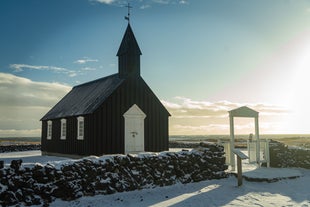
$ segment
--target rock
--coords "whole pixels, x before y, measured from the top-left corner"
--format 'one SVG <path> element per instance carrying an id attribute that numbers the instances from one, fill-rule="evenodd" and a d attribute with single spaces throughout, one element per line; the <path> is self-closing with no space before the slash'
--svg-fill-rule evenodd
<path id="1" fill-rule="evenodd" d="M 0 146 L 0 153 L 7 152 L 26 151 L 33 150 L 39 150 L 41 149 L 41 145 L 39 144 L 32 144 L 30 145 L 14 145 Z"/>
<path id="2" fill-rule="evenodd" d="M 10 167 L 16 171 L 18 171 L 21 166 L 22 162 L 22 160 L 20 159 L 18 160 L 12 160 L 11 163 Z"/>
<path id="3" fill-rule="evenodd" d="M 74 200 L 72 199 L 76 198 L 75 193 L 76 195 L 74 187 L 68 182 L 64 181 L 57 181 L 59 182 L 55 183 L 57 186 L 52 192 L 51 194 L 53 197 L 60 198 L 64 200 Z"/>
<path id="4" fill-rule="evenodd" d="M 5 191 L 1 193 L 0 194 L 0 204 L 3 206 L 15 205 L 16 204 L 19 202 L 15 195 L 16 194 L 12 191 Z"/>

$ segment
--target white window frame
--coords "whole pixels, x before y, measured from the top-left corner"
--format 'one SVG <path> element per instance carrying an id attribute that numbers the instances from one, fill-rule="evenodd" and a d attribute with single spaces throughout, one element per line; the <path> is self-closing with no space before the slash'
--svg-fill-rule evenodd
<path id="1" fill-rule="evenodd" d="M 78 117 L 77 118 L 77 139 L 80 140 L 84 140 L 84 135 L 85 129 L 84 131 L 85 127 L 84 117 L 80 116 Z"/>
<path id="2" fill-rule="evenodd" d="M 61 119 L 61 132 L 60 130 L 61 135 L 60 139 L 62 140 L 66 140 L 67 128 L 67 120 L 65 119 Z"/>
<path id="3" fill-rule="evenodd" d="M 47 122 L 47 140 L 51 140 L 52 138 L 52 121 L 50 120 L 48 121 Z"/>

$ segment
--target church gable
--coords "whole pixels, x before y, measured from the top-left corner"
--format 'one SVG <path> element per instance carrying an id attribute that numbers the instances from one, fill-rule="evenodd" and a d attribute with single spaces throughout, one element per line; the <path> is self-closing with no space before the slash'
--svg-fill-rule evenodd
<path id="1" fill-rule="evenodd" d="M 161 107 L 162 111 L 165 111 L 166 112 L 168 116 L 172 116 L 171 115 L 168 111 L 164 106 L 160 100 L 158 98 L 152 90 L 144 80 L 141 76 L 140 79 L 140 80 L 142 84 L 142 87 L 146 89 L 144 90 L 151 94 L 151 97 L 155 100 L 153 101 L 157 103 L 155 104 L 157 104 Z"/>

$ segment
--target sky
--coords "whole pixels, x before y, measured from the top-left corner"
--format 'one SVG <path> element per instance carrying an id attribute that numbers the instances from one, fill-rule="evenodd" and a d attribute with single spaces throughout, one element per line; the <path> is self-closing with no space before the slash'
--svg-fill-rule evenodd
<path id="1" fill-rule="evenodd" d="M 51 0 L 1 0 L 0 5 L 0 23 L 1 27 L 0 46 L 0 137 L 13 136 L 40 136 L 41 130 L 40 120 L 73 86 L 116 73 L 118 69 L 117 51 L 126 28 L 127 2 L 132 5 L 130 22 L 142 53 L 141 60 L 141 75 L 172 115 L 169 119 L 170 135 L 188 135 L 229 134 L 229 126 L 228 111 L 245 105 L 259 112 L 260 118 L 260 134 L 297 134 L 310 133 L 310 94 L 308 90 L 310 86 L 310 0 L 259 0 L 220 0 L 216 1 L 208 0 L 76 0 L 55 1 Z M 235 133 L 240 134 L 254 133 L 254 121 L 250 118 L 235 118 Z"/>

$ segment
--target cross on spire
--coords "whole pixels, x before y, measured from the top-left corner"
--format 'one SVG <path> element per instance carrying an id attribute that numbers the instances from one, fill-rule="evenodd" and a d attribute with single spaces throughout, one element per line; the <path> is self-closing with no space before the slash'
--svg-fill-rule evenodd
<path id="1" fill-rule="evenodd" d="M 130 9 L 132 8 L 129 3 L 124 7 L 127 7 L 128 9 L 128 14 L 129 15 L 125 16 L 125 18 L 128 22 L 129 24 L 130 22 Z"/>

